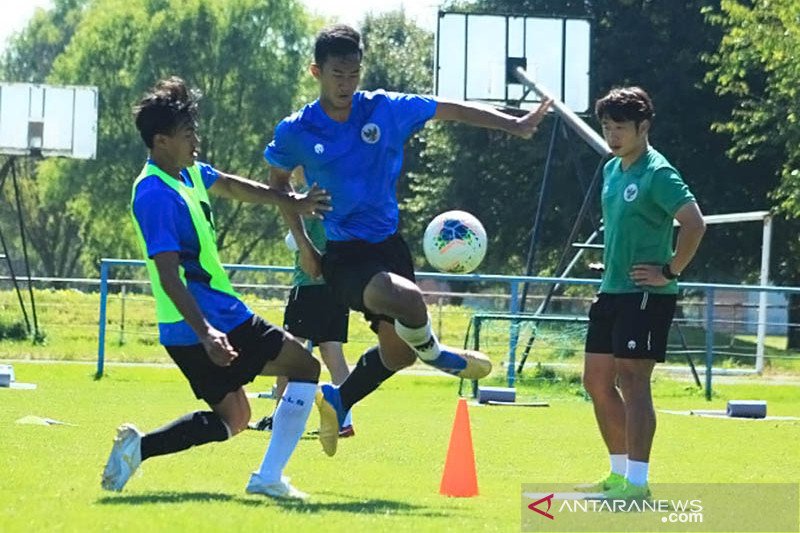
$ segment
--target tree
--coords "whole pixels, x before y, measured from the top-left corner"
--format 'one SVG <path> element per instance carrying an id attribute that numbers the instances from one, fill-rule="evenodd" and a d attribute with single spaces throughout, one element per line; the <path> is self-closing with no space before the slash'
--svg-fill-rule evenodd
<path id="1" fill-rule="evenodd" d="M 131 106 L 157 79 L 177 73 L 204 94 L 201 106 L 204 158 L 224 170 L 257 179 L 265 177 L 267 168 L 261 154 L 275 124 L 292 109 L 310 53 L 311 25 L 299 0 L 78 0 L 61 2 L 79 9 L 80 19 L 67 47 L 57 54 L 44 79 L 47 83 L 93 85 L 99 88 L 98 158 L 93 161 L 47 160 L 40 164 L 38 173 L 47 183 L 37 198 L 51 197 L 61 202 L 60 210 L 76 218 L 84 247 L 79 263 L 85 273 L 94 271 L 101 256 L 131 257 L 139 255 L 129 219 L 130 186 L 147 153 L 132 123 Z M 250 260 L 269 261 L 276 252 L 284 259 L 289 255 L 272 239 L 283 231 L 276 210 L 221 201 L 216 205 L 219 244 L 227 259 L 235 263 Z M 17 60 L 23 51 L 50 43 L 47 37 L 30 31 L 12 44 L 11 62 L 20 70 Z M 58 27 L 59 14 L 43 15 Z M 40 237 L 41 243 L 53 243 L 52 238 Z"/>
<path id="2" fill-rule="evenodd" d="M 800 228 L 800 115 L 797 110 L 800 70 L 796 56 L 800 41 L 800 30 L 796 22 L 800 16 L 800 4 L 791 0 L 773 0 L 769 2 L 742 2 L 723 0 L 718 10 L 706 10 L 708 21 L 725 31 L 717 50 L 706 58 L 712 67 L 707 79 L 721 96 L 736 98 L 738 102 L 728 117 L 715 125 L 717 130 L 730 136 L 733 143 L 729 151 L 732 158 L 741 161 L 768 161 L 766 170 L 781 178 L 772 191 L 772 196 L 777 203 L 777 213 L 784 218 L 782 235 L 775 235 L 784 246 L 778 258 L 778 280 L 793 285 L 800 285 L 800 245 L 796 236 Z M 789 323 L 800 323 L 800 298 L 789 295 Z M 789 348 L 800 348 L 800 328 L 789 327 Z"/>

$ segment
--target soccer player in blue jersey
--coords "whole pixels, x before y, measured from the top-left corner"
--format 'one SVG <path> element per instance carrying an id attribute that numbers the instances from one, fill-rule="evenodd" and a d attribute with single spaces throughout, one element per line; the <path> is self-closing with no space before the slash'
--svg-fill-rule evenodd
<path id="1" fill-rule="evenodd" d="M 475 379 L 486 376 L 492 366 L 483 354 L 441 346 L 433 333 L 421 291 L 415 283 L 412 256 L 398 231 L 398 204 L 395 187 L 402 167 L 404 143 L 430 119 L 455 121 L 504 131 L 527 139 L 533 135 L 551 103 L 546 102 L 524 117 L 514 117 L 479 104 L 443 101 L 433 97 L 381 91 L 365 92 L 357 90 L 361 74 L 362 50 L 360 33 L 347 25 L 337 25 L 325 29 L 317 36 L 311 73 L 319 81 L 320 97 L 279 123 L 265 153 L 272 185 L 290 190 L 291 171 L 301 165 L 308 183 L 317 183 L 331 193 L 332 211 L 325 216 L 324 223 L 328 241 L 324 257 L 310 242 L 299 216 L 282 210 L 299 248 L 301 266 L 313 277 L 322 273 L 338 298 L 352 309 L 363 312 L 378 336 L 378 346 L 366 351 L 347 380 L 339 387 L 324 384 L 322 406 L 328 417 L 337 417 L 340 423 L 349 409 L 397 371 L 412 364 L 417 358 L 452 375 Z M 336 451 L 336 434 L 321 434 L 320 438 L 330 456 Z"/>
<path id="2" fill-rule="evenodd" d="M 242 387 L 259 375 L 286 375 L 289 381 L 275 414 L 274 431 L 260 468 L 251 475 L 246 491 L 276 497 L 305 498 L 305 494 L 292 487 L 282 473 L 303 432 L 317 391 L 320 364 L 291 335 L 259 318 L 238 297 L 220 263 L 207 189 L 221 196 L 252 203 L 281 205 L 288 213 L 311 214 L 328 210 L 326 192 L 314 188 L 307 194 L 289 194 L 250 180 L 221 172 L 209 165 L 196 162 L 199 141 L 196 130 L 196 99 L 179 77 L 160 81 L 135 108 L 136 126 L 151 154 L 133 188 L 131 207 L 135 226 L 150 275 L 156 306 L 160 342 L 188 380 L 196 397 L 205 401 L 211 410 L 192 412 L 146 435 L 130 424 L 121 425 L 103 473 L 102 486 L 108 490 L 121 490 L 142 461 L 215 441 L 224 441 L 246 428 L 250 418 L 250 407 Z"/>

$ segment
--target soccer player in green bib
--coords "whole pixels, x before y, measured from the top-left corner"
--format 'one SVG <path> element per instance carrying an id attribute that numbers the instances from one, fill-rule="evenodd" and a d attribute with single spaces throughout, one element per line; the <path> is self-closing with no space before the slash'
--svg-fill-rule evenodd
<path id="1" fill-rule="evenodd" d="M 596 419 L 610 456 L 611 472 L 597 483 L 577 487 L 588 492 L 602 492 L 607 499 L 644 499 L 650 496 L 648 481 L 649 458 L 656 426 L 650 383 L 655 363 L 665 361 L 668 334 L 675 310 L 678 290 L 676 281 L 694 256 L 705 230 L 703 216 L 694 197 L 676 169 L 648 143 L 648 135 L 654 116 L 654 107 L 648 94 L 639 87 L 615 88 L 596 102 L 595 112 L 602 125 L 603 135 L 614 156 L 605 166 L 601 198 L 604 229 L 604 272 L 599 292 L 590 309 L 583 382 L 593 401 Z M 676 246 L 673 250 L 673 220 L 681 223 Z"/>
<path id="2" fill-rule="evenodd" d="M 289 194 L 250 180 L 224 173 L 196 160 L 199 141 L 196 129 L 197 101 L 181 79 L 175 77 L 160 81 L 139 103 L 135 110 L 136 126 L 151 155 L 133 186 L 131 205 L 134 225 L 147 266 L 156 305 L 160 342 L 188 380 L 196 397 L 206 402 L 210 409 L 191 413 L 146 434 L 130 424 L 121 425 L 103 473 L 102 488 L 119 492 L 142 461 L 216 441 L 224 441 L 246 429 L 250 416 L 250 408 L 243 386 L 259 375 L 287 375 L 289 382 L 276 411 L 273 434 L 260 468 L 252 474 L 245 491 L 275 497 L 303 499 L 307 496 L 290 485 L 282 473 L 301 436 L 314 401 L 320 370 L 319 362 L 288 333 L 256 316 L 234 291 L 218 257 L 214 224 L 207 189 L 222 196 L 251 203 L 280 205 L 287 212 L 307 215 L 327 210 L 328 195 L 315 187 L 306 194 Z"/>

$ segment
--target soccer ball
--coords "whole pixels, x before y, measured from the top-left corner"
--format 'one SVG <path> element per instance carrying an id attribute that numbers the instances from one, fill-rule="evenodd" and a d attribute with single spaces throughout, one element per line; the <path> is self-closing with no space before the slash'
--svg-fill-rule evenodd
<path id="1" fill-rule="evenodd" d="M 423 239 L 423 249 L 428 262 L 439 271 L 455 273 L 466 273 L 471 272 L 479 266 L 486 253 L 486 232 L 479 220 L 469 213 L 455 210 L 443 213 L 434 218 L 427 227 Z"/>

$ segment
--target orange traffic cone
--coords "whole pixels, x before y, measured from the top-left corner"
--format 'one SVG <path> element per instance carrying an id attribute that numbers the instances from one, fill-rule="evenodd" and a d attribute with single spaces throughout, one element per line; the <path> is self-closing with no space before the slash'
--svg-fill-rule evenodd
<path id="1" fill-rule="evenodd" d="M 478 495 L 478 488 L 475 461 L 466 399 L 461 398 L 458 403 L 454 424 L 452 431 L 445 465 L 440 487 L 440 494 L 453 497 L 470 497 Z"/>

